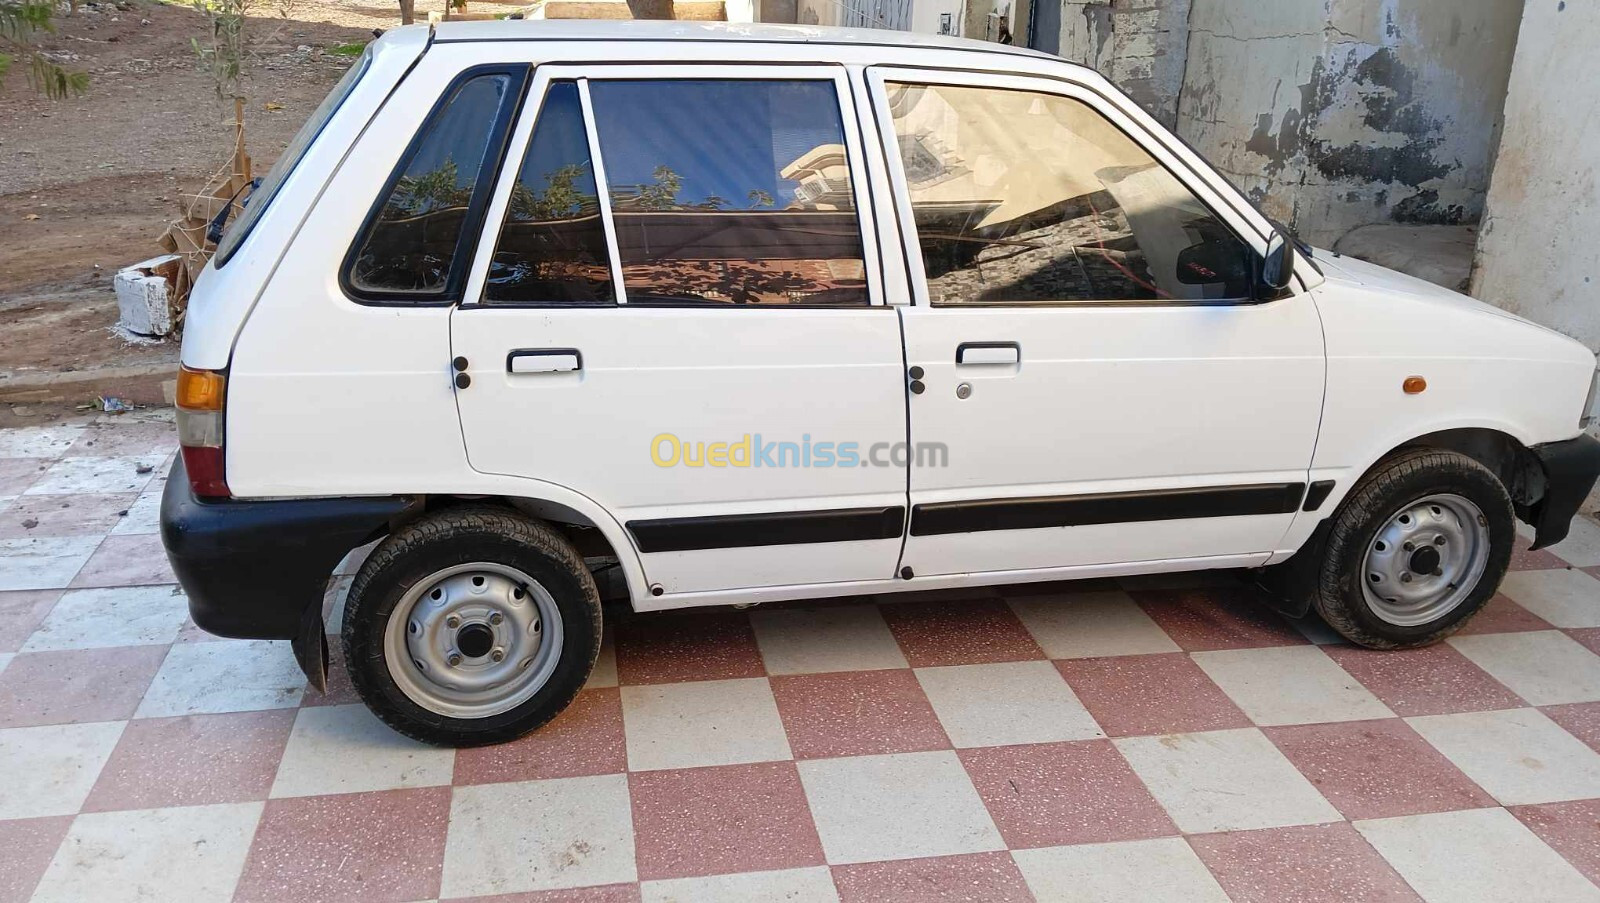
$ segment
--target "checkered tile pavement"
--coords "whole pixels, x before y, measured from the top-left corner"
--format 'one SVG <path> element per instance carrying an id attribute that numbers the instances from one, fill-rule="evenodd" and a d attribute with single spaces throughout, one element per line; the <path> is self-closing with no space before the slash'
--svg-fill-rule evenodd
<path id="1" fill-rule="evenodd" d="M 396 901 L 496 897 L 499 901 L 938 900 L 1600 900 L 1600 528 L 1586 522 L 1554 552 L 1519 552 L 1503 593 L 1471 627 L 1441 646 L 1395 654 L 1341 646 L 1321 624 L 1280 620 L 1229 574 L 1193 574 L 949 594 L 843 599 L 750 610 L 615 616 L 600 668 L 571 711 L 518 743 L 460 752 L 423 747 L 392 734 L 357 704 L 338 670 L 328 697 L 306 692 L 286 644 L 214 640 L 192 628 L 156 536 L 157 504 L 174 433 L 158 413 L 0 433 L 0 900 Z M 332 609 L 349 577 L 332 582 Z"/>

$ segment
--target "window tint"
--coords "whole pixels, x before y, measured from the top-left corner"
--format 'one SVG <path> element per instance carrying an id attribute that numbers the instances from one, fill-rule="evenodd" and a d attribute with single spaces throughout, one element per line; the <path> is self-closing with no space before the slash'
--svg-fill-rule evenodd
<path id="1" fill-rule="evenodd" d="M 1069 98 L 1028 92 L 966 87 L 889 84 L 887 89 L 933 305 L 1085 301 L 1239 299 L 1251 294 L 1255 253 L 1157 161 L 1091 107 Z"/>
<path id="2" fill-rule="evenodd" d="M 613 297 L 607 248 L 578 90 L 574 81 L 553 82 L 545 97 L 516 183 L 513 188 L 485 289 L 484 303 L 612 303 Z"/>
<path id="3" fill-rule="evenodd" d="M 425 126 L 398 178 L 389 186 L 387 199 L 366 229 L 350 272 L 351 286 L 364 293 L 440 294 L 449 283 L 464 224 L 476 190 L 492 178 L 490 153 L 496 149 L 505 129 L 501 109 L 512 102 L 513 77 L 505 72 L 475 77 L 461 83 Z"/>
<path id="4" fill-rule="evenodd" d="M 860 233 L 834 82 L 773 80 L 630 80 L 591 82 L 595 120 L 617 235 L 627 299 L 629 304 L 867 305 Z"/>

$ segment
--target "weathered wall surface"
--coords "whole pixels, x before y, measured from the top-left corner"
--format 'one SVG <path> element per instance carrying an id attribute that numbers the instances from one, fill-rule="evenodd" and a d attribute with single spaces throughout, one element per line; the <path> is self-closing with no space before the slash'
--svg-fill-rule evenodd
<path id="1" fill-rule="evenodd" d="M 1164 124 L 1171 127 L 1177 120 L 1178 100 L 1184 77 L 1191 0 L 1057 0 L 1062 5 L 1059 53 L 1063 58 L 1093 66 Z"/>
<path id="2" fill-rule="evenodd" d="M 1506 123 L 1478 244 L 1472 292 L 1477 297 L 1573 335 L 1593 349 L 1600 349 L 1600 172 L 1600 4 L 1590 0 L 1528 0 L 1506 102 Z"/>
<path id="3" fill-rule="evenodd" d="M 1308 241 L 1326 246 L 1353 227 L 1374 222 L 1449 223 L 1475 220 L 1481 213 L 1497 139 L 1522 4 L 1508 0 L 1191 0 L 1185 72 L 1177 109 L 1177 131 L 1260 202 L 1270 215 L 1290 224 Z"/>

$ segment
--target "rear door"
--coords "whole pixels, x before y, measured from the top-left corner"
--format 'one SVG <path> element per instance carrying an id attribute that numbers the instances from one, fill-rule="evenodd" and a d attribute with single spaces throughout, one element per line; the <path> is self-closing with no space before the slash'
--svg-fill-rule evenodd
<path id="1" fill-rule="evenodd" d="M 860 208 L 860 134 L 841 70 L 830 66 L 540 66 L 536 71 L 489 210 L 466 300 L 451 316 L 452 352 L 467 368 L 457 400 L 470 463 L 479 471 L 516 477 L 561 485 L 593 499 L 624 522 L 661 608 L 735 588 L 882 579 L 892 576 L 902 540 L 906 478 L 904 458 L 868 460 L 869 447 L 905 441 L 904 379 L 898 319 L 881 301 L 872 235 Z"/>
<path id="2" fill-rule="evenodd" d="M 1301 505 L 1321 413 L 1324 367 L 1320 322 L 1311 298 L 1303 292 L 1259 303 L 1252 298 L 1253 270 L 1266 237 L 1103 97 L 1063 81 L 986 74 L 873 69 L 869 80 L 891 166 L 912 271 L 914 302 L 902 309 L 908 363 L 924 388 L 910 400 L 912 518 L 903 562 L 919 575 L 1164 562 L 1187 566 L 1265 561 Z"/>

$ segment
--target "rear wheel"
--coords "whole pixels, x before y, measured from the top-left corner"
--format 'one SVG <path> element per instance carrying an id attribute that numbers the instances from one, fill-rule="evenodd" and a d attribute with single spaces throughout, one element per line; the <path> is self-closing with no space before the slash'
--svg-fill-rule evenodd
<path id="1" fill-rule="evenodd" d="M 1514 517 L 1509 495 L 1494 473 L 1466 455 L 1448 451 L 1413 450 L 1388 458 L 1360 481 L 1333 517 L 1314 606 L 1330 626 L 1351 641 L 1376 649 L 1427 645 L 1449 635 L 1486 604 L 1496 590 L 1508 566 L 1514 537 Z"/>
<path id="2" fill-rule="evenodd" d="M 599 649 L 601 616 L 598 592 L 581 558 L 557 531 L 515 512 L 493 508 L 461 508 L 430 515 L 399 530 L 373 552 L 351 585 L 341 637 L 352 682 L 365 703 L 383 720 L 402 733 L 430 743 L 463 746 L 510 740 L 544 724 L 569 704 L 588 677 Z"/>

